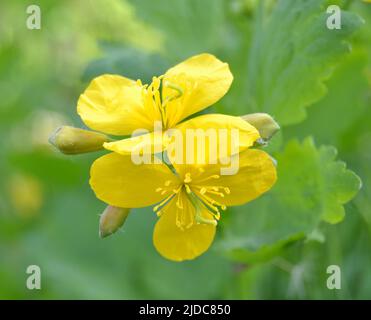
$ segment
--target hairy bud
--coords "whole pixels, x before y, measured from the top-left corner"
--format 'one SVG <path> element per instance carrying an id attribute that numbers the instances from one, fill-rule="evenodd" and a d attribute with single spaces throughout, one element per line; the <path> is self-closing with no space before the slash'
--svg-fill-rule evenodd
<path id="1" fill-rule="evenodd" d="M 130 209 L 111 206 L 109 205 L 105 209 L 100 218 L 99 225 L 99 236 L 102 238 L 106 237 L 116 232 L 119 228 L 123 226 L 130 212 Z"/>
<path id="2" fill-rule="evenodd" d="M 277 122 L 269 115 L 265 113 L 255 113 L 251 114 L 248 114 L 240 117 L 249 123 L 253 126 L 259 131 L 261 138 L 265 140 L 269 140 L 280 128 Z"/>
<path id="3" fill-rule="evenodd" d="M 109 137 L 104 134 L 96 132 L 73 127 L 69 126 L 62 126 L 55 130 L 49 138 L 49 142 L 57 148 L 61 152 L 65 154 L 77 154 L 84 153 L 101 150 L 103 149 L 103 143 L 111 141 Z"/>

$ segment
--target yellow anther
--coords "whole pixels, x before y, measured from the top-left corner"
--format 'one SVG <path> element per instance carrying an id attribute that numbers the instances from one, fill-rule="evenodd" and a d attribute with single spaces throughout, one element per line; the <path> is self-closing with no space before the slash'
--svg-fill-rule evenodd
<path id="1" fill-rule="evenodd" d="M 166 187 L 171 186 L 169 185 L 173 182 L 171 180 L 167 180 L 164 184 Z"/>
<path id="2" fill-rule="evenodd" d="M 200 192 L 203 196 L 207 191 L 208 190 L 204 187 L 202 187 L 200 191 Z"/>
<path id="3" fill-rule="evenodd" d="M 217 195 L 221 197 L 224 197 L 224 194 L 223 193 L 210 190 L 208 190 L 208 193 Z"/>
<path id="4" fill-rule="evenodd" d="M 163 188 L 159 187 L 154 191 L 159 192 L 163 190 L 161 189 Z"/>
<path id="5" fill-rule="evenodd" d="M 231 193 L 229 188 L 228 187 L 224 187 L 224 190 L 226 194 L 230 194 Z"/>
<path id="6" fill-rule="evenodd" d="M 161 193 L 161 195 L 164 195 L 167 191 L 168 190 L 163 190 Z"/>
<path id="7" fill-rule="evenodd" d="M 192 181 L 191 176 L 191 174 L 190 173 L 186 173 L 185 176 L 184 183 L 190 183 Z"/>
<path id="8" fill-rule="evenodd" d="M 196 222 L 199 224 L 210 224 L 215 226 L 217 225 L 217 221 L 214 219 L 207 219 L 203 217 L 199 214 L 196 214 Z"/>
<path id="9" fill-rule="evenodd" d="M 203 182 L 213 179 L 219 179 L 220 177 L 219 175 L 215 174 L 216 175 L 212 175 L 205 178 L 199 181 L 199 182 Z"/>

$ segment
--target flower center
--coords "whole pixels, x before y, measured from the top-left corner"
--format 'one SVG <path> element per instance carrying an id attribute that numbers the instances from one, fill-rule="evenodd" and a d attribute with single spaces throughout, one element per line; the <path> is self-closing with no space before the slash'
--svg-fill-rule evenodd
<path id="1" fill-rule="evenodd" d="M 176 205 L 178 209 L 176 213 L 176 225 L 183 230 L 191 227 L 194 223 L 203 224 L 209 224 L 216 225 L 218 220 L 220 219 L 220 210 L 226 210 L 226 206 L 214 198 L 219 197 L 221 199 L 230 194 L 230 188 L 216 184 L 209 185 L 209 180 L 216 180 L 220 178 L 220 176 L 215 174 L 208 176 L 201 180 L 198 180 L 196 185 L 192 180 L 191 173 L 187 172 L 184 176 L 183 182 L 176 188 L 171 190 L 171 180 L 165 182 L 164 187 L 157 188 L 156 191 L 164 195 L 168 192 L 170 193 L 161 203 L 155 206 L 153 210 L 157 213 L 158 216 L 161 216 L 163 208 L 176 196 Z M 183 203 L 184 199 L 184 193 L 193 206 L 194 210 L 191 210 Z M 205 207 L 211 215 L 211 219 L 205 216 Z M 199 168 L 200 172 L 204 172 L 202 168 Z"/>
<path id="2" fill-rule="evenodd" d="M 193 185 L 193 189 L 197 192 L 197 195 L 200 200 L 207 208 L 218 222 L 220 218 L 220 209 L 225 211 L 227 207 L 222 203 L 222 198 L 230 194 L 230 189 L 227 187 L 218 184 L 214 184 L 210 185 L 209 182 L 211 180 L 217 180 L 221 177 L 216 174 L 205 177 L 204 179 L 198 181 L 197 184 Z M 215 197 L 220 197 L 220 201 L 216 200 Z"/>
<path id="3" fill-rule="evenodd" d="M 168 103 L 181 97 L 184 93 L 183 89 L 179 86 L 166 80 L 163 82 L 163 76 L 158 77 L 153 77 L 152 82 L 149 86 L 144 84 L 142 94 L 145 104 L 152 107 L 155 113 L 159 112 L 161 119 L 162 125 L 164 129 L 168 128 L 169 123 L 166 111 Z M 170 94 L 165 97 L 161 97 L 161 85 L 163 87 L 172 89 L 173 93 Z"/>

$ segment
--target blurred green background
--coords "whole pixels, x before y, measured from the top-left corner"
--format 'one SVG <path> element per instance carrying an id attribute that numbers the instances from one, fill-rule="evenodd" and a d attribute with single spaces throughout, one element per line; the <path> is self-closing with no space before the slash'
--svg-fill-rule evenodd
<path id="1" fill-rule="evenodd" d="M 371 298 L 371 168 L 371 5 L 361 1 L 289 0 L 276 1 L 230 0 L 147 0 L 17 1 L 3 0 L 0 7 L 0 299 L 226 299 L 367 299 Z M 156 218 L 151 209 L 133 210 L 121 231 L 103 240 L 98 237 L 98 222 L 105 205 L 96 199 L 88 184 L 90 163 L 104 152 L 75 156 L 64 156 L 48 145 L 48 136 L 57 127 L 65 124 L 84 127 L 76 112 L 77 99 L 92 78 L 103 73 L 114 73 L 146 81 L 184 59 L 202 52 L 208 52 L 229 63 L 235 79 L 228 95 L 207 111 L 239 115 L 261 111 L 271 113 L 282 126 L 281 132 L 272 141 L 267 150 L 278 160 L 279 181 L 270 193 L 247 205 L 227 210 L 219 227 L 216 241 L 208 252 L 194 261 L 176 263 L 164 260 L 152 246 L 152 231 Z M 343 6 L 342 30 L 326 29 L 326 8 L 329 3 Z M 327 265 L 340 265 L 342 273 L 342 290 L 330 290 L 326 288 Z M 42 290 L 26 290 L 27 265 L 39 265 L 42 273 Z M 35 3 L 41 7 L 41 30 L 28 30 L 26 7 Z M 359 181 L 350 169 L 364 181 L 358 195 Z"/>

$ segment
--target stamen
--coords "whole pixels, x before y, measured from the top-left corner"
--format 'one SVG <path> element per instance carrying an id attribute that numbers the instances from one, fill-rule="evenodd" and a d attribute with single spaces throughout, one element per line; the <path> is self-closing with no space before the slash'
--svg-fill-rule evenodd
<path id="1" fill-rule="evenodd" d="M 194 217 L 191 210 L 188 210 L 188 213 L 190 221 L 186 226 L 186 229 L 189 229 L 194 223 Z"/>
<path id="2" fill-rule="evenodd" d="M 216 175 L 212 175 L 207 177 L 203 179 L 198 181 L 199 182 L 203 182 L 213 179 L 219 179 L 220 177 L 219 175 L 215 174 Z"/>
<path id="3" fill-rule="evenodd" d="M 222 198 L 226 197 L 224 193 L 219 191 L 221 188 L 227 194 L 231 193 L 230 192 L 229 188 L 221 186 L 200 186 L 196 185 L 191 187 L 199 189 L 198 199 L 203 203 L 205 207 L 207 207 L 210 212 L 214 217 L 215 219 L 219 220 L 220 218 L 220 214 L 218 206 L 219 207 L 220 207 L 222 211 L 226 210 L 226 206 L 207 195 L 207 193 L 220 196 Z"/>
<path id="4" fill-rule="evenodd" d="M 161 82 L 159 78 L 154 76 L 152 79 L 152 84 L 151 84 L 153 92 L 158 91 L 160 87 Z"/>
<path id="5" fill-rule="evenodd" d="M 172 197 L 174 197 L 174 195 L 172 192 L 170 195 L 163 200 L 160 204 L 156 205 L 153 209 L 154 212 L 158 211 L 158 209 L 162 207 L 166 204 L 167 204 L 168 201 L 171 200 Z"/>
<path id="6" fill-rule="evenodd" d="M 220 212 L 218 211 L 217 213 L 213 214 L 214 218 L 218 220 L 219 222 L 220 218 Z"/>
<path id="7" fill-rule="evenodd" d="M 184 183 L 188 183 L 192 182 L 191 175 L 190 173 L 187 173 L 185 174 Z"/>
<path id="8" fill-rule="evenodd" d="M 223 189 L 226 194 L 230 194 L 230 190 L 228 187 L 216 186 L 206 186 L 208 187 L 202 186 L 194 186 L 195 188 L 199 188 L 200 190 L 201 195 L 208 193 L 217 195 L 221 197 L 225 197 L 225 195 L 224 193 L 219 191 L 221 189 Z"/>
<path id="9" fill-rule="evenodd" d="M 188 184 L 183 185 L 185 186 L 186 190 L 187 193 L 190 194 L 192 192 Z"/>
<path id="10" fill-rule="evenodd" d="M 207 201 L 208 202 L 214 205 L 221 206 L 222 206 L 222 204 L 215 200 L 205 194 L 204 193 L 203 198 L 205 198 Z"/>
<path id="11" fill-rule="evenodd" d="M 176 215 L 176 226 L 179 228 L 183 231 L 184 229 L 182 226 L 179 215 L 180 215 L 179 210 L 177 210 Z"/>
<path id="12" fill-rule="evenodd" d="M 169 185 L 173 182 L 171 180 L 167 180 L 164 184 L 166 187 L 171 186 Z"/>
<path id="13" fill-rule="evenodd" d="M 220 219 L 220 214 L 219 210 L 217 206 L 221 207 L 222 211 L 226 209 L 226 206 L 216 201 L 205 194 L 201 194 L 203 195 L 199 196 L 200 201 L 208 208 L 211 214 L 218 220 Z"/>
<path id="14" fill-rule="evenodd" d="M 201 198 L 199 198 L 202 203 L 208 208 L 211 213 L 218 213 L 219 211 L 220 210 L 209 201 L 203 197 Z"/>
<path id="15" fill-rule="evenodd" d="M 225 195 L 221 192 L 211 191 L 213 190 L 208 190 L 207 192 L 211 194 L 214 194 L 219 196 L 223 198 L 224 198 Z"/>
<path id="16" fill-rule="evenodd" d="M 214 219 L 207 219 L 202 216 L 201 209 L 199 208 L 197 208 L 196 213 L 196 215 L 195 219 L 198 224 L 208 224 L 216 226 L 217 225 L 217 221 Z"/>
<path id="17" fill-rule="evenodd" d="M 183 203 L 181 197 L 182 196 L 178 196 L 178 198 L 176 204 L 179 209 L 183 209 Z"/>

